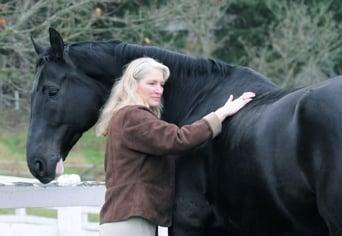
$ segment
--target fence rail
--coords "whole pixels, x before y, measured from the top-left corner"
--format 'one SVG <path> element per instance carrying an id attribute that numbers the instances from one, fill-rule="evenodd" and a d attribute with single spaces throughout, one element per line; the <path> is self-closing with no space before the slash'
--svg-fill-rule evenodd
<path id="1" fill-rule="evenodd" d="M 79 182 L 79 176 L 72 175 L 59 182 L 54 182 L 46 185 L 40 183 L 34 179 L 19 178 L 0 176 L 0 208 L 15 208 L 15 215 L 0 215 L 0 236 L 10 235 L 13 236 L 19 236 L 23 235 L 28 236 L 34 235 L 55 236 L 72 236 L 76 235 L 85 236 L 89 236 L 98 235 L 98 222 L 89 222 L 88 217 L 88 213 L 98 213 L 104 200 L 105 187 L 103 183 L 89 182 Z M 34 207 L 56 209 L 57 211 L 57 219 L 27 215 L 25 208 L 36 208 Z M 167 228 L 159 227 L 159 236 L 167 236 Z"/>

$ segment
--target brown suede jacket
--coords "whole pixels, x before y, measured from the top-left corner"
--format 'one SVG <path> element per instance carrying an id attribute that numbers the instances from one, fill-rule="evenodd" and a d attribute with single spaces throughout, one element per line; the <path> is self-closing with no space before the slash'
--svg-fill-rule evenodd
<path id="1" fill-rule="evenodd" d="M 150 111 L 147 107 L 135 105 L 125 107 L 116 112 L 111 121 L 108 135 L 105 158 L 106 186 L 105 202 L 100 213 L 100 224 L 118 221 L 125 220 L 132 216 L 140 216 L 148 220 L 157 225 L 166 226 L 171 226 L 174 186 L 174 159 L 164 157 L 169 154 L 177 154 L 195 147 L 207 141 L 212 137 L 214 137 L 221 131 L 221 123 L 216 114 L 212 113 L 197 121 L 190 125 L 186 125 L 180 128 L 177 126 L 161 120 Z"/>

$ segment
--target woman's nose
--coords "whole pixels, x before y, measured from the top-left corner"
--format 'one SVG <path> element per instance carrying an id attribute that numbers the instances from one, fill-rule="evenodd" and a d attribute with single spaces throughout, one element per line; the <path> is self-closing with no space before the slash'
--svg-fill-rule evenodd
<path id="1" fill-rule="evenodd" d="M 158 94 L 162 94 L 163 92 L 163 87 L 162 86 L 158 86 L 156 89 L 156 91 Z"/>

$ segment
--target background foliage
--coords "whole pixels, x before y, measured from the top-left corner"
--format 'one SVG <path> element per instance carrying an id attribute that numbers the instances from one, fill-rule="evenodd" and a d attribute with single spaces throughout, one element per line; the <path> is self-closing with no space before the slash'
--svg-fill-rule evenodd
<path id="1" fill-rule="evenodd" d="M 74 41 L 105 40 L 118 39 L 139 44 L 150 44 L 194 55 L 218 58 L 229 63 L 249 66 L 266 75 L 281 87 L 295 87 L 310 84 L 340 74 L 342 70 L 341 30 L 342 2 L 337 0 L 289 0 L 285 1 L 271 0 L 176 0 L 172 1 L 160 0 L 55 0 L 0 0 L 0 111 L 5 120 L 16 123 L 21 120 L 11 112 L 16 109 L 24 120 L 29 111 L 29 96 L 34 72 L 35 56 L 30 40 L 31 35 L 40 43 L 48 43 L 48 27 L 53 26 L 59 30 L 67 42 Z M 19 96 L 19 103 L 14 95 L 16 91 Z"/>
<path id="2" fill-rule="evenodd" d="M 167 0 L 10 0 L 0 0 L 0 128 L 9 132 L 15 131 L 24 134 L 28 123 L 30 92 L 32 84 L 36 57 L 30 39 L 31 35 L 39 43 L 48 44 L 48 27 L 55 27 L 62 35 L 66 42 L 116 39 L 141 44 L 150 44 L 192 55 L 217 58 L 228 63 L 249 66 L 267 76 L 282 88 L 291 88 L 311 84 L 337 75 L 342 73 L 342 33 L 341 29 L 342 11 L 342 1 L 337 0 Z M 20 145 L 24 145 L 24 137 Z"/>

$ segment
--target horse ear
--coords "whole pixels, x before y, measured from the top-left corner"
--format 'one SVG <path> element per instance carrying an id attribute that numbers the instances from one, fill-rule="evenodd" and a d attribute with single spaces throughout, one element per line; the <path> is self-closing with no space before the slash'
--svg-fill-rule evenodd
<path id="1" fill-rule="evenodd" d="M 31 41 L 34 47 L 35 51 L 37 55 L 41 54 L 43 52 L 44 48 L 37 44 L 35 42 L 31 34 L 30 39 L 31 37 Z"/>
<path id="2" fill-rule="evenodd" d="M 54 28 L 50 27 L 49 29 L 50 43 L 52 50 L 52 51 L 54 55 L 57 59 L 62 60 L 63 58 L 64 47 L 64 43 L 62 38 L 61 36 Z"/>

